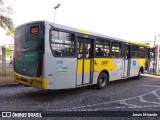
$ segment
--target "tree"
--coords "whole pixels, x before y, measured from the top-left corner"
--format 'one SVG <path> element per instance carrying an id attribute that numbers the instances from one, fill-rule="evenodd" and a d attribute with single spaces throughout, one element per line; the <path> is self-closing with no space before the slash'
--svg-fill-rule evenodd
<path id="1" fill-rule="evenodd" d="M 12 28 L 8 29 L 6 35 L 11 36 L 13 39 L 14 35 L 15 30 L 13 26 Z"/>
<path id="2" fill-rule="evenodd" d="M 10 17 L 13 13 L 13 10 L 11 6 L 9 6 L 5 0 L 0 0 L 0 28 L 3 28 L 8 30 L 9 31 L 14 31 L 14 27 L 12 18 Z M 12 35 L 10 34 L 8 33 L 8 35 Z"/>
<path id="3" fill-rule="evenodd" d="M 10 45 L 6 47 L 6 55 L 7 57 L 12 56 L 13 49 L 13 45 Z"/>

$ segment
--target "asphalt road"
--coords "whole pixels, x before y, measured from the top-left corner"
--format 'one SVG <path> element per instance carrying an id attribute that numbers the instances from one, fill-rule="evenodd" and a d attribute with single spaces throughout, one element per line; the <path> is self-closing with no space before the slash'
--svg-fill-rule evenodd
<path id="1" fill-rule="evenodd" d="M 20 86 L 12 86 L 0 87 L 0 111 L 122 111 L 120 112 L 127 111 L 142 111 L 140 112 L 147 111 L 160 111 L 160 77 L 157 77 L 145 75 L 146 76 L 142 76 L 140 80 L 137 80 L 133 78 L 130 79 L 111 82 L 109 84 L 105 89 L 101 90 L 96 90 L 93 86 L 74 89 L 60 90 L 42 90 L 30 87 Z M 160 112 L 157 112 L 158 116 L 160 116 Z"/>

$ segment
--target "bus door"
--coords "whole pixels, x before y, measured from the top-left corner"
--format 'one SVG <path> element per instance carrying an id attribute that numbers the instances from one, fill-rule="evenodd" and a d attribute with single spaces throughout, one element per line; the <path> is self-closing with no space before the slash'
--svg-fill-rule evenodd
<path id="1" fill-rule="evenodd" d="M 79 85 L 88 84 L 92 82 L 92 72 L 90 71 L 93 71 L 93 40 L 84 38 L 78 38 L 77 49 L 77 54 L 78 52 L 77 58 L 78 56 L 77 61 L 77 85 Z"/>
<path id="2" fill-rule="evenodd" d="M 131 47 L 128 45 L 123 45 L 123 61 L 122 59 L 123 63 L 122 76 L 123 77 L 129 77 L 130 75 L 130 69 L 131 57 L 130 59 L 131 53 L 131 49 L 130 51 Z"/>

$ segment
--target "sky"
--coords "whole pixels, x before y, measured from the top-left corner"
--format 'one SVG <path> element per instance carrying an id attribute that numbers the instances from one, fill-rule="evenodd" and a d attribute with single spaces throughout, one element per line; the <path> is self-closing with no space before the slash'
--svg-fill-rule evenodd
<path id="1" fill-rule="evenodd" d="M 86 30 L 110 36 L 127 40 L 140 41 L 154 41 L 155 37 L 159 40 L 160 30 L 160 13 L 159 15 L 160 7 L 160 0 L 7 0 L 12 6 L 15 13 L 13 17 L 14 22 L 15 26 L 17 26 L 23 23 L 38 20 L 45 20 L 54 22 L 54 14 L 55 16 L 55 23 L 56 23 L 72 27 Z M 54 8 L 59 2 L 61 5 L 55 12 Z"/>

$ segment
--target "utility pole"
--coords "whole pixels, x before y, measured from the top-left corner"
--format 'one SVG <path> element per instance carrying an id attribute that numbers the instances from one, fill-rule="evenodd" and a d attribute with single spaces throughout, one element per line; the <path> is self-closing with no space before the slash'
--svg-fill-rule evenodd
<path id="1" fill-rule="evenodd" d="M 160 73 L 159 72 L 159 45 L 156 45 L 156 74 Z"/>
<path id="2" fill-rule="evenodd" d="M 154 46 L 153 50 L 154 48 L 154 65 L 153 69 L 155 74 L 158 74 L 159 72 L 159 66 L 160 68 L 159 63 L 159 40 L 157 40 L 157 36 L 155 34 Z"/>
<path id="3" fill-rule="evenodd" d="M 155 56 L 156 52 L 155 53 L 156 48 L 156 35 L 155 35 L 153 48 L 153 55 L 154 53 L 153 59 L 154 63 L 153 61 L 153 74 L 155 74 L 155 68 L 156 60 L 155 62 L 156 58 L 156 54 Z"/>
<path id="4" fill-rule="evenodd" d="M 159 69 L 160 69 L 159 61 L 160 53 L 159 54 L 160 46 L 159 42 L 160 40 L 160 35 L 158 35 L 158 39 L 156 39 L 156 44 L 157 42 L 156 47 L 156 74 L 159 74 L 160 73 Z"/>
<path id="5" fill-rule="evenodd" d="M 2 47 L 2 75 L 5 76 L 6 76 L 6 51 L 5 47 Z"/>
<path id="6" fill-rule="evenodd" d="M 55 23 L 56 13 L 56 9 L 58 9 L 61 4 L 57 4 L 54 8 L 54 25 Z"/>

